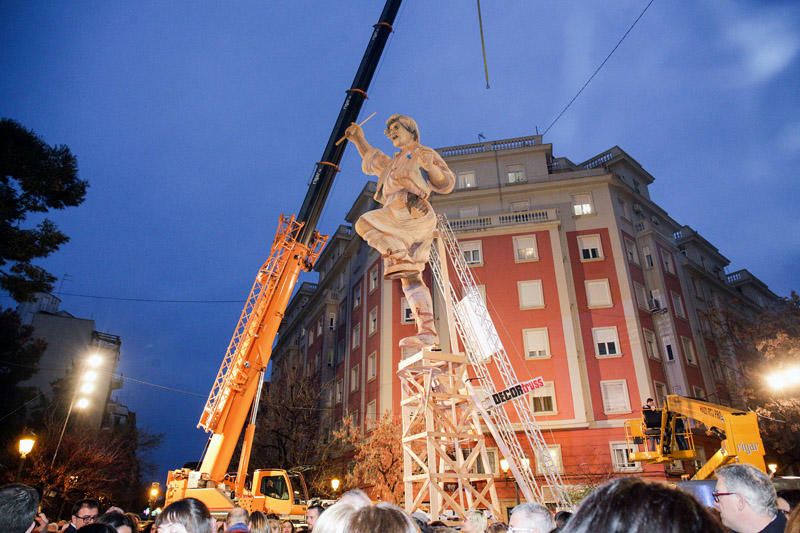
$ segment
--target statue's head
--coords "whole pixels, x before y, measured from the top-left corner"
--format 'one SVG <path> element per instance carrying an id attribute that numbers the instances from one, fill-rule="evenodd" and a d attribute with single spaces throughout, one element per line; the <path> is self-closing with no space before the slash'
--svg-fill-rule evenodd
<path id="1" fill-rule="evenodd" d="M 406 145 L 411 141 L 419 142 L 419 129 L 415 120 L 407 115 L 397 114 L 392 114 L 386 122 L 386 128 L 384 132 L 387 137 L 392 141 L 394 145 L 398 147 Z"/>

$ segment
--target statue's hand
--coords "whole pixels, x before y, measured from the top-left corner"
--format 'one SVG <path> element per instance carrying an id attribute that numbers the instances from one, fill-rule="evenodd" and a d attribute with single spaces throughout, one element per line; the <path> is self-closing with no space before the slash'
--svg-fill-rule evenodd
<path id="1" fill-rule="evenodd" d="M 346 130 L 344 135 L 348 140 L 355 141 L 363 140 L 365 137 L 362 128 L 356 123 L 352 123 Z"/>

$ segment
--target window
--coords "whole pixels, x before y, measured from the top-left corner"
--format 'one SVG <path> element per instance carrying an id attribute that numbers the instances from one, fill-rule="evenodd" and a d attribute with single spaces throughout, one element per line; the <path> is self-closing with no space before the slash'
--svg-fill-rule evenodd
<path id="1" fill-rule="evenodd" d="M 518 292 L 521 309 L 544 308 L 544 303 L 541 280 L 530 280 L 528 281 L 518 281 Z"/>
<path id="2" fill-rule="evenodd" d="M 600 235 L 594 234 L 596 235 L 582 235 L 577 237 L 578 247 L 580 251 L 580 257 L 581 261 L 586 261 L 598 259 L 602 259 L 603 255 Z"/>
<path id="3" fill-rule="evenodd" d="M 682 336 L 681 341 L 685 357 L 688 364 L 692 365 L 697 366 L 697 360 L 695 351 L 693 343 L 691 339 L 687 337 Z"/>
<path id="4" fill-rule="evenodd" d="M 482 265 L 482 243 L 479 239 L 478 241 L 470 241 L 459 243 L 461 249 L 465 259 L 466 264 L 472 266 Z"/>
<path id="5" fill-rule="evenodd" d="M 591 194 L 577 194 L 579 195 L 574 195 L 572 199 L 574 216 L 578 216 L 591 214 L 594 212 Z"/>
<path id="6" fill-rule="evenodd" d="M 376 369 L 377 357 L 377 352 L 372 352 L 367 359 L 367 382 L 374 380 L 376 378 L 376 374 L 377 368 Z"/>
<path id="7" fill-rule="evenodd" d="M 640 264 L 639 255 L 637 247 L 634 241 L 626 238 L 625 241 L 625 247 L 628 261 L 638 265 Z"/>
<path id="8" fill-rule="evenodd" d="M 353 309 L 355 309 L 360 306 L 361 302 L 361 285 L 360 283 L 354 287 L 353 292 Z"/>
<path id="9" fill-rule="evenodd" d="M 412 310 L 405 297 L 401 298 L 401 324 L 414 324 L 415 321 Z"/>
<path id="10" fill-rule="evenodd" d="M 355 349 L 360 346 L 361 334 L 361 324 L 357 322 L 354 326 L 352 330 L 352 336 L 351 349 Z"/>
<path id="11" fill-rule="evenodd" d="M 634 289 L 635 297 L 637 304 L 639 308 L 645 310 L 649 310 L 648 300 L 648 296 L 646 288 L 641 284 L 637 282 L 634 282 Z"/>
<path id="12" fill-rule="evenodd" d="M 631 219 L 630 209 L 629 204 L 622 199 L 623 198 L 618 198 L 618 202 L 620 206 L 621 212 L 621 217 L 625 219 L 630 221 Z"/>
<path id="13" fill-rule="evenodd" d="M 605 327 L 601 328 L 592 328 L 592 332 L 595 348 L 595 355 L 598 357 L 611 357 L 621 355 L 617 331 L 617 327 Z"/>
<path id="14" fill-rule="evenodd" d="M 360 422 L 360 414 L 358 409 L 353 409 L 350 413 L 351 418 L 354 426 L 358 429 Z"/>
<path id="15" fill-rule="evenodd" d="M 475 173 L 471 171 L 461 172 L 457 173 L 456 188 L 460 189 L 471 188 L 476 187 L 476 177 Z"/>
<path id="16" fill-rule="evenodd" d="M 563 465 L 560 445 L 547 445 L 548 456 L 543 456 L 541 452 L 537 450 L 535 453 L 536 467 L 536 471 L 538 475 L 544 475 L 547 471 L 545 465 L 545 461 L 549 458 L 551 466 L 556 472 L 563 473 Z"/>
<path id="17" fill-rule="evenodd" d="M 479 216 L 479 209 L 477 205 L 473 206 L 467 206 L 459 208 L 459 218 L 473 218 Z"/>
<path id="18" fill-rule="evenodd" d="M 508 182 L 512 184 L 517 183 L 526 183 L 527 181 L 524 168 L 522 165 L 509 165 L 506 170 Z"/>
<path id="19" fill-rule="evenodd" d="M 675 357 L 672 345 L 672 340 L 668 337 L 663 340 L 664 348 L 666 354 L 666 358 L 668 362 L 675 362 Z"/>
<path id="20" fill-rule="evenodd" d="M 649 246 L 643 246 L 642 251 L 645 261 L 645 268 L 653 268 L 654 264 L 653 255 L 652 257 L 652 252 Z"/>
<path id="21" fill-rule="evenodd" d="M 528 359 L 545 358 L 550 356 L 548 331 L 546 327 L 545 328 L 529 329 L 523 330 L 523 338 L 526 358 Z"/>
<path id="22" fill-rule="evenodd" d="M 692 278 L 692 282 L 695 295 L 698 299 L 703 300 L 704 298 L 704 294 L 703 290 L 702 281 L 698 278 Z"/>
<path id="23" fill-rule="evenodd" d="M 626 380 L 609 380 L 600 382 L 604 413 L 607 414 L 630 413 L 631 410 Z"/>
<path id="24" fill-rule="evenodd" d="M 533 261 L 538 260 L 538 250 L 536 236 L 534 235 L 528 235 L 524 236 L 517 236 L 513 237 L 513 240 L 515 252 L 515 262 Z"/>
<path id="25" fill-rule="evenodd" d="M 660 382 L 654 381 L 655 399 L 658 407 L 663 407 L 666 402 L 666 398 L 668 394 L 668 390 L 666 384 Z"/>
<path id="26" fill-rule="evenodd" d="M 530 204 L 528 200 L 521 201 L 517 201 L 511 202 L 510 207 L 511 212 L 524 212 L 530 210 Z"/>
<path id="27" fill-rule="evenodd" d="M 699 399 L 704 400 L 706 399 L 706 395 L 704 389 L 700 387 L 694 386 L 692 386 L 692 390 L 693 394 L 694 397 Z"/>
<path id="28" fill-rule="evenodd" d="M 368 288 L 370 293 L 374 291 L 378 286 L 378 282 L 379 278 L 378 273 L 378 265 L 369 270 L 369 275 Z"/>
<path id="29" fill-rule="evenodd" d="M 338 378 L 335 383 L 335 391 L 334 396 L 335 400 L 335 404 L 341 403 L 343 398 L 343 378 Z"/>
<path id="30" fill-rule="evenodd" d="M 675 315 L 681 318 L 686 318 L 685 310 L 683 304 L 682 297 L 678 294 L 671 291 L 671 297 Z"/>
<path id="31" fill-rule="evenodd" d="M 321 316 L 317 324 L 317 336 L 321 336 L 322 335 L 323 327 L 323 320 Z"/>
<path id="32" fill-rule="evenodd" d="M 597 280 L 586 280 L 585 285 L 588 307 L 591 308 L 610 307 L 613 305 L 611 297 L 610 288 L 608 279 L 601 279 Z"/>
<path id="33" fill-rule="evenodd" d="M 628 455 L 636 451 L 633 447 L 629 447 L 626 442 L 610 442 L 613 469 L 617 472 L 628 472 L 641 470 L 641 464 L 638 462 L 631 462 Z"/>
<path id="34" fill-rule="evenodd" d="M 537 415 L 556 414 L 557 412 L 555 391 L 553 382 L 545 382 L 544 386 L 533 390 L 532 396 L 532 407 L 535 414 Z"/>
<path id="35" fill-rule="evenodd" d="M 368 317 L 368 335 L 373 335 L 377 331 L 378 317 L 378 312 L 377 307 L 373 307 L 369 312 Z"/>
<path id="36" fill-rule="evenodd" d="M 351 368 L 350 373 L 350 392 L 354 392 L 359 390 L 360 370 L 360 365 L 356 364 Z"/>
<path id="37" fill-rule="evenodd" d="M 313 329 L 309 329 L 308 332 L 308 343 L 309 345 L 313 344 L 315 335 L 314 336 L 314 331 Z"/>
<path id="38" fill-rule="evenodd" d="M 660 360 L 661 358 L 656 340 L 656 337 L 654 332 L 648 329 L 643 329 L 644 342 L 646 354 L 648 357 L 656 360 Z"/>
<path id="39" fill-rule="evenodd" d="M 499 465 L 497 450 L 496 448 L 488 448 L 487 446 L 486 451 L 488 465 L 488 469 L 484 466 L 481 454 L 479 454 L 476 460 L 474 470 L 478 473 L 486 473 L 497 474 L 499 471 L 498 463 Z M 465 454 L 472 451 L 468 450 L 465 450 Z"/>
<path id="40" fill-rule="evenodd" d="M 675 270 L 674 259 L 671 253 L 661 249 L 662 257 L 662 262 L 664 266 L 665 271 L 673 275 L 677 272 Z"/>
<path id="41" fill-rule="evenodd" d="M 328 316 L 328 326 L 330 331 L 333 331 L 335 327 L 336 323 L 336 313 L 332 312 L 330 312 Z"/>
<path id="42" fill-rule="evenodd" d="M 373 400 L 367 403 L 365 417 L 365 423 L 367 430 L 371 430 L 374 426 L 377 420 L 377 405 L 376 400 Z"/>

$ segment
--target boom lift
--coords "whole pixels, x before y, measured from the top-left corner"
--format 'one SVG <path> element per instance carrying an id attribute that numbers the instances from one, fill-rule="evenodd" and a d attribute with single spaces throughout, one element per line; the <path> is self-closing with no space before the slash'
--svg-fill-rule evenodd
<path id="1" fill-rule="evenodd" d="M 692 420 L 703 424 L 709 432 L 721 440 L 721 448 L 693 475 L 692 480 L 708 479 L 717 468 L 733 462 L 749 464 L 765 473 L 764 448 L 758 427 L 757 414 L 677 395 L 668 395 L 661 410 L 643 411 L 643 418 L 625 421 L 626 439 L 629 447 L 635 449 L 635 445 L 644 445 L 644 451 L 634 451 L 629 454 L 629 459 L 634 462 L 657 463 L 667 463 L 677 460 L 695 459 L 697 455 L 688 421 Z"/>
<path id="2" fill-rule="evenodd" d="M 255 470 L 250 491 L 245 486 L 255 428 L 257 399 L 279 326 L 300 273 L 311 269 L 327 239 L 315 230 L 347 143 L 337 143 L 349 125 L 357 120 L 373 76 L 392 28 L 401 0 L 387 0 L 364 54 L 351 87 L 346 92 L 346 96 L 320 161 L 316 165 L 298 217 L 281 215 L 269 258 L 259 269 L 197 426 L 212 434 L 198 471 L 185 468 L 169 471 L 165 498 L 167 503 L 187 497 L 195 497 L 207 504 L 212 512 L 222 513 L 237 505 L 245 508 L 292 516 L 304 515 L 307 493 L 302 476 L 281 470 Z M 251 416 L 243 441 L 237 474 L 228 474 L 228 468 L 249 412 Z"/>

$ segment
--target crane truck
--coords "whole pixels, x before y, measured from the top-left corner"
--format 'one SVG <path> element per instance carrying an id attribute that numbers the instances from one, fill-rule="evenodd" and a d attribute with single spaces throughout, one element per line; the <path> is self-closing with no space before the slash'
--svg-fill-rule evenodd
<path id="1" fill-rule="evenodd" d="M 269 257 L 259 269 L 197 425 L 211 435 L 198 469 L 183 468 L 169 471 L 165 495 L 165 505 L 190 496 L 204 502 L 215 515 L 222 515 L 235 506 L 277 514 L 292 519 L 304 519 L 308 494 L 302 474 L 276 469 L 255 469 L 248 489 L 246 482 L 255 430 L 258 399 L 275 338 L 286 308 L 301 272 L 311 270 L 328 238 L 315 229 L 347 145 L 339 141 L 350 124 L 356 121 L 367 96 L 367 91 L 390 34 L 402 0 L 387 0 L 367 46 L 351 87 L 347 89 L 345 99 L 321 158 L 316 164 L 304 201 L 297 217 L 281 215 Z M 237 472 L 229 473 L 228 468 L 247 421 Z"/>
<path id="2" fill-rule="evenodd" d="M 702 480 L 710 478 L 717 468 L 733 462 L 749 464 L 765 473 L 764 448 L 758 426 L 758 421 L 755 413 L 678 395 L 667 395 L 662 409 L 644 410 L 642 418 L 625 421 L 624 425 L 628 447 L 634 451 L 641 445 L 643 450 L 629 452 L 629 460 L 633 462 L 656 463 L 669 463 L 676 460 L 691 460 L 697 457 L 690 420 L 704 425 L 708 432 L 720 440 L 720 448 L 695 473 L 691 480 Z"/>

